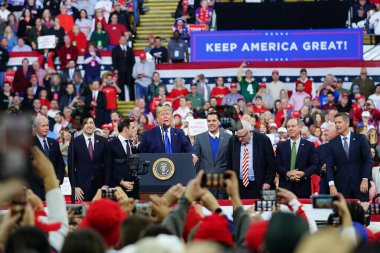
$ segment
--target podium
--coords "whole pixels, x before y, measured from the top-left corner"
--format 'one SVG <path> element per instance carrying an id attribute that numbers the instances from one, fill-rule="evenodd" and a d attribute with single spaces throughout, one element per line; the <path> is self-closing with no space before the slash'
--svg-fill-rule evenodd
<path id="1" fill-rule="evenodd" d="M 180 183 L 185 186 L 189 181 L 195 177 L 196 173 L 195 167 L 193 166 L 192 159 L 192 154 L 182 153 L 175 153 L 171 154 L 161 153 L 138 153 L 140 160 L 150 161 L 150 166 L 149 166 L 147 174 L 139 176 L 140 190 L 140 194 L 155 193 L 163 193 L 167 191 L 170 187 L 178 183 Z"/>

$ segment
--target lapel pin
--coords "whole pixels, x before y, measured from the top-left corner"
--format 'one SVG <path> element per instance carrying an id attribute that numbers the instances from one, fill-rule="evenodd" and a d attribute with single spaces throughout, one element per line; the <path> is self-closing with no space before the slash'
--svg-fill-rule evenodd
<path id="1" fill-rule="evenodd" d="M 353 138 L 353 141 L 355 141 L 355 138 Z"/>
<path id="2" fill-rule="evenodd" d="M 96 143 L 99 143 L 99 140 L 96 140 Z"/>

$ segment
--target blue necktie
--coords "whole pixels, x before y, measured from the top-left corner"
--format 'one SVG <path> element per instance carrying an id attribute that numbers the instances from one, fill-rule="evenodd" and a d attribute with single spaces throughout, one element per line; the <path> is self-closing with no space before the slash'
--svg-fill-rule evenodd
<path id="1" fill-rule="evenodd" d="M 49 157 L 49 149 L 45 138 L 43 141 L 44 146 L 43 144 L 43 146 L 44 152 L 47 157 Z"/>
<path id="2" fill-rule="evenodd" d="M 172 153 L 171 143 L 170 142 L 168 134 L 168 130 L 166 129 L 164 130 L 165 134 L 165 153 L 170 154 Z"/>

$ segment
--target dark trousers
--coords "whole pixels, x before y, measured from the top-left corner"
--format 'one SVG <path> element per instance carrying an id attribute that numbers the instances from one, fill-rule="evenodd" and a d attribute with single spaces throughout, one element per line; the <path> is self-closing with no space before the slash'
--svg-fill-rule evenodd
<path id="1" fill-rule="evenodd" d="M 239 179 L 239 190 L 241 199 L 260 199 L 262 190 L 260 186 L 255 182 L 257 181 L 249 181 L 249 183 L 247 187 L 244 186 L 242 180 Z"/>
<path id="2" fill-rule="evenodd" d="M 135 100 L 135 96 L 134 85 L 133 79 L 131 74 L 127 72 L 119 72 L 118 75 L 118 85 L 122 92 L 120 95 L 121 99 L 126 100 L 125 95 L 124 89 L 125 85 L 127 85 L 129 92 L 130 101 L 134 101 Z"/>

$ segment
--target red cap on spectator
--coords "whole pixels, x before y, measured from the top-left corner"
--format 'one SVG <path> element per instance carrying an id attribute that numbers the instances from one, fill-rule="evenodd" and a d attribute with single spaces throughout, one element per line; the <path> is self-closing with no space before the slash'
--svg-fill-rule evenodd
<path id="1" fill-rule="evenodd" d="M 293 106 L 291 104 L 287 104 L 285 108 L 285 109 L 289 110 L 293 109 Z"/>
<path id="2" fill-rule="evenodd" d="M 231 83 L 230 86 L 230 88 L 237 88 L 237 84 L 235 83 Z"/>
<path id="3" fill-rule="evenodd" d="M 141 60 L 145 60 L 146 58 L 146 53 L 145 52 L 141 52 L 139 56 Z"/>
<path id="4" fill-rule="evenodd" d="M 278 70 L 273 70 L 272 72 L 272 76 L 273 74 L 277 74 L 278 76 L 279 72 Z"/>
<path id="5" fill-rule="evenodd" d="M 366 99 L 366 96 L 363 94 L 355 94 L 355 99 L 357 100 L 362 99 Z"/>
<path id="6" fill-rule="evenodd" d="M 182 235 L 186 242 L 187 240 L 189 235 L 192 230 L 195 226 L 199 224 L 199 223 L 202 219 L 201 215 L 197 212 L 194 206 L 195 205 L 191 205 L 187 214 L 185 221 Z"/>
<path id="7" fill-rule="evenodd" d="M 299 111 L 297 110 L 296 110 L 292 112 L 292 117 L 295 118 L 300 118 L 301 115 Z"/>
<path id="8" fill-rule="evenodd" d="M 246 104 L 247 106 L 248 107 L 255 105 L 251 102 L 249 102 Z"/>
<path id="9" fill-rule="evenodd" d="M 319 97 L 315 97 L 314 96 L 313 101 L 320 101 L 320 98 Z"/>
<path id="10" fill-rule="evenodd" d="M 348 98 L 348 94 L 346 93 L 342 93 L 341 96 L 343 98 Z"/>
<path id="11" fill-rule="evenodd" d="M 264 243 L 264 239 L 267 231 L 268 229 L 268 221 L 263 221 L 259 222 L 253 222 L 247 232 L 246 237 L 246 246 L 249 252 L 257 252 L 260 248 L 260 246 Z"/>
<path id="12" fill-rule="evenodd" d="M 93 229 L 99 233 L 105 241 L 108 247 L 112 247 L 116 245 L 119 239 L 120 232 L 120 228 L 121 224 L 124 220 L 127 217 L 125 213 L 120 207 L 118 203 L 108 199 L 101 199 L 92 203 L 85 216 L 78 227 L 85 228 L 89 228 Z"/>
<path id="13" fill-rule="evenodd" d="M 113 127 L 111 123 L 109 124 L 103 124 L 101 127 L 101 129 L 107 128 L 111 131 L 113 131 Z"/>
<path id="14" fill-rule="evenodd" d="M 147 37 L 147 39 L 150 39 L 156 37 L 152 34 L 148 34 Z"/>
<path id="15" fill-rule="evenodd" d="M 32 74 L 34 75 L 31 75 L 31 79 L 35 78 L 38 79 L 38 76 L 36 74 Z"/>
<path id="16" fill-rule="evenodd" d="M 266 83 L 260 83 L 259 87 L 262 88 L 266 88 Z"/>
<path id="17" fill-rule="evenodd" d="M 179 116 L 178 117 L 182 118 L 180 114 L 176 113 L 178 114 L 174 114 L 173 117 Z"/>
<path id="18" fill-rule="evenodd" d="M 199 228 L 194 237 L 194 241 L 195 240 L 215 241 L 229 246 L 233 244 L 233 238 L 232 234 L 230 230 L 230 226 L 229 222 L 225 216 L 221 216 L 217 214 L 212 214 L 212 215 L 205 217 L 200 224 Z"/>

